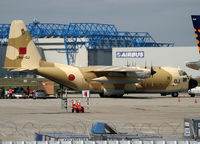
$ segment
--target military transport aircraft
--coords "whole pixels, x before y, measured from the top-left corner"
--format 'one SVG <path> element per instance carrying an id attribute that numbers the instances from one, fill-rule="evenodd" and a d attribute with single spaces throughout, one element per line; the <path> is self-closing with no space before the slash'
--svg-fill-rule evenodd
<path id="1" fill-rule="evenodd" d="M 192 15 L 191 17 L 192 19 L 194 30 L 197 43 L 199 52 L 200 54 L 200 15 Z M 188 62 L 187 61 L 186 66 L 193 69 L 198 70 L 200 69 L 200 59 L 199 61 L 194 61 Z"/>
<path id="2" fill-rule="evenodd" d="M 94 93 L 99 93 L 101 97 L 122 97 L 126 93 L 161 93 L 161 95 L 166 95 L 170 94 L 174 97 L 177 97 L 180 91 L 185 91 L 197 86 L 197 81 L 189 78 L 185 72 L 179 68 L 165 67 L 127 67 L 105 66 L 98 66 L 80 67 L 53 63 L 42 60 L 41 56 L 32 39 L 23 21 L 21 20 L 14 20 L 11 24 L 6 55 L 5 60 L 4 68 L 14 71 L 21 71 L 34 73 L 42 76 L 75 90 L 89 90 Z"/>

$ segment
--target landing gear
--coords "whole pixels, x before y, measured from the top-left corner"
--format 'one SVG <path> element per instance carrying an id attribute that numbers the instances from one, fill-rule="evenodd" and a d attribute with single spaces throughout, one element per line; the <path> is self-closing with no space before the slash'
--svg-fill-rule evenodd
<path id="1" fill-rule="evenodd" d="M 172 97 L 178 97 L 179 93 L 178 92 L 174 92 L 170 95 L 172 95 Z"/>
<path id="2" fill-rule="evenodd" d="M 195 97 L 195 94 L 190 94 L 191 97 Z"/>
<path id="3" fill-rule="evenodd" d="M 102 93 L 101 93 L 98 95 L 102 98 L 108 97 Z"/>
<path id="4" fill-rule="evenodd" d="M 161 96 L 166 96 L 168 94 L 164 93 L 161 93 Z"/>
<path id="5" fill-rule="evenodd" d="M 122 95 L 111 95 L 111 97 L 116 98 L 122 98 L 123 97 L 123 93 Z"/>
<path id="6" fill-rule="evenodd" d="M 64 91 L 64 86 L 61 84 L 60 84 L 61 96 L 59 97 L 63 98 L 63 93 L 64 95 L 63 89 Z"/>
<path id="7" fill-rule="evenodd" d="M 123 97 L 123 94 L 119 95 L 113 95 L 107 96 L 109 95 L 103 95 L 105 94 L 101 93 L 98 95 L 102 98 L 119 98 Z"/>

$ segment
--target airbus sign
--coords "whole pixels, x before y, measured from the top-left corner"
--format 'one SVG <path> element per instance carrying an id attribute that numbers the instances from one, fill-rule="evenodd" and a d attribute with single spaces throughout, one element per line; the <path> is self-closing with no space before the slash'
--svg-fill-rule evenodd
<path id="1" fill-rule="evenodd" d="M 117 51 L 116 54 L 116 58 L 144 58 L 144 51 Z"/>

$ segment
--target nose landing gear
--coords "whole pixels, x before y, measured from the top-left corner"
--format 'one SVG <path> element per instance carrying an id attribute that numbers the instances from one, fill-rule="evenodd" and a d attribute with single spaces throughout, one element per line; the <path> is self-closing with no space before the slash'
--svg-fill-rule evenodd
<path id="1" fill-rule="evenodd" d="M 170 95 L 172 95 L 172 97 L 178 97 L 179 93 L 178 92 L 174 92 Z"/>

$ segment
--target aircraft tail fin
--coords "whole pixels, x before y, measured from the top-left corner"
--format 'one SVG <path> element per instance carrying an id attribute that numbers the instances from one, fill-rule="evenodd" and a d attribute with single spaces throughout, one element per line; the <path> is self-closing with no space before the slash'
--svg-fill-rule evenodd
<path id="1" fill-rule="evenodd" d="M 4 68 L 17 71 L 21 69 L 22 71 L 25 70 L 33 70 L 38 68 L 42 59 L 39 52 L 34 43 L 26 26 L 22 20 L 14 20 L 11 24 L 10 29 L 8 42 L 5 60 L 4 64 Z"/>
<path id="2" fill-rule="evenodd" d="M 200 15 L 193 15 L 191 16 L 192 20 L 195 33 L 196 40 L 197 42 L 199 52 L 200 54 Z"/>

